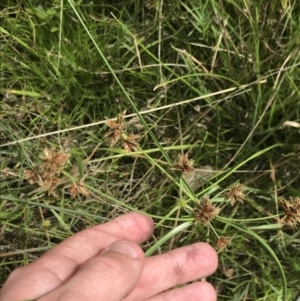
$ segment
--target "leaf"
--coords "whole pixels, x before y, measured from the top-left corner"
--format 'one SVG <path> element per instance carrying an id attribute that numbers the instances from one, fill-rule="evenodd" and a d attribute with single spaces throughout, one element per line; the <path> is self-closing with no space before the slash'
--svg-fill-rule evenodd
<path id="1" fill-rule="evenodd" d="M 15 90 L 9 90 L 8 92 L 12 94 L 22 95 L 24 96 L 37 97 L 41 97 L 42 95 L 40 93 L 33 91 L 16 90 Z"/>
<path id="2" fill-rule="evenodd" d="M 189 227 L 193 224 L 192 220 L 191 222 L 185 222 L 174 229 L 172 230 L 163 237 L 153 245 L 146 251 L 145 256 L 149 256 L 156 250 L 164 243 L 170 239 L 177 234 L 181 232 Z"/>

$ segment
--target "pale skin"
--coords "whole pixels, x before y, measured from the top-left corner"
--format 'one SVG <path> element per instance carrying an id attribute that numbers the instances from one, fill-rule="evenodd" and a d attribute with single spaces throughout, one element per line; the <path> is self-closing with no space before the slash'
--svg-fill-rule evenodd
<path id="1" fill-rule="evenodd" d="M 205 277 L 211 274 L 216 270 L 218 262 L 217 255 L 213 248 L 205 243 L 197 243 L 162 254 L 146 258 L 139 245 L 151 237 L 154 228 L 152 218 L 136 213 L 130 213 L 121 216 L 107 223 L 84 230 L 67 239 L 29 265 L 19 268 L 12 272 L 0 292 L 0 301 L 30 300 L 45 301 L 72 301 L 77 300 L 94 301 L 98 300 L 113 301 L 191 301 L 195 300 L 210 301 L 217 301 L 216 292 L 208 282 L 200 281 L 178 288 L 172 289 L 172 287 Z"/>

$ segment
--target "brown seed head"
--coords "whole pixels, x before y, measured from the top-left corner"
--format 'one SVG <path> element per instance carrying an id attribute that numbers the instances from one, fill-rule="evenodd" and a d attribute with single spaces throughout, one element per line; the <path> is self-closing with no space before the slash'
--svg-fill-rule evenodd
<path id="1" fill-rule="evenodd" d="M 238 183 L 230 188 L 228 192 L 225 194 L 225 198 L 230 200 L 231 205 L 233 205 L 237 202 L 235 201 L 243 202 L 243 201 L 245 198 L 244 192 L 245 186 L 241 184 Z"/>
<path id="2" fill-rule="evenodd" d="M 53 177 L 52 175 L 52 177 L 45 179 L 44 182 L 45 185 L 49 185 L 49 189 L 48 190 L 49 194 L 53 193 L 54 188 L 57 186 L 59 179 L 57 177 Z"/>
<path id="3" fill-rule="evenodd" d="M 56 152 L 47 148 L 45 148 L 43 152 L 44 152 L 44 156 L 42 158 L 44 162 L 49 163 L 50 163 L 57 166 L 58 167 L 63 167 L 69 157 L 69 155 L 64 153 L 60 151 Z"/>
<path id="4" fill-rule="evenodd" d="M 230 245 L 230 244 L 232 240 L 232 238 L 228 237 L 219 237 L 219 238 L 216 243 L 216 246 L 220 249 L 226 249 L 227 246 Z"/>
<path id="5" fill-rule="evenodd" d="M 125 126 L 124 117 L 126 113 L 126 111 L 124 111 L 118 115 L 116 120 L 112 120 L 108 119 L 105 121 L 107 125 L 108 125 L 110 129 L 104 136 L 108 138 L 110 142 L 110 146 L 112 146 L 116 144 L 119 140 L 121 136 L 124 132 L 125 130 Z"/>
<path id="6" fill-rule="evenodd" d="M 41 179 L 39 174 L 36 169 L 32 170 L 24 170 L 24 176 L 29 183 L 31 185 L 36 184 L 36 183 L 40 185 L 41 183 Z"/>
<path id="7" fill-rule="evenodd" d="M 284 209 L 285 213 L 285 216 L 281 219 L 281 223 L 289 225 L 295 228 L 297 227 L 298 223 L 300 223 L 300 199 L 299 197 L 295 197 L 295 198 L 292 197 L 291 196 L 289 201 L 284 198 L 285 197 L 280 197 L 279 199 L 279 203 L 281 204 Z"/>
<path id="8" fill-rule="evenodd" d="M 186 175 L 190 172 L 194 170 L 193 168 L 194 160 L 190 160 L 188 157 L 188 154 L 180 154 L 179 156 L 178 154 L 178 159 L 176 164 L 175 164 L 170 168 L 173 170 L 179 170 L 185 175 Z"/>
<path id="9" fill-rule="evenodd" d="M 220 208 L 217 207 L 211 203 L 208 197 L 209 196 L 204 196 L 201 200 L 197 202 L 195 209 L 194 207 L 194 212 L 195 222 L 196 224 L 200 222 L 201 222 L 205 225 L 209 224 L 210 221 L 217 216 L 220 212 Z"/>
<path id="10" fill-rule="evenodd" d="M 132 135 L 126 135 L 124 134 L 122 138 L 123 148 L 124 146 L 125 151 L 129 153 L 130 152 L 134 150 L 134 151 L 138 151 L 137 150 L 138 143 L 134 140 L 140 137 L 140 135 L 136 135 L 130 134 Z"/>
<path id="11" fill-rule="evenodd" d="M 41 164 L 41 168 L 43 171 L 41 175 L 42 179 L 49 179 L 52 177 L 60 175 L 61 169 L 65 164 L 68 158 L 69 158 L 69 154 L 64 154 L 62 151 L 56 152 L 47 148 L 45 148 L 43 152 L 44 152 L 44 156 L 42 157 L 43 163 Z"/>
<path id="12" fill-rule="evenodd" d="M 87 196 L 89 195 L 89 193 L 88 189 L 87 189 L 82 181 L 79 181 L 74 184 L 70 186 L 70 193 L 72 197 L 74 197 L 79 194 L 81 194 Z"/>

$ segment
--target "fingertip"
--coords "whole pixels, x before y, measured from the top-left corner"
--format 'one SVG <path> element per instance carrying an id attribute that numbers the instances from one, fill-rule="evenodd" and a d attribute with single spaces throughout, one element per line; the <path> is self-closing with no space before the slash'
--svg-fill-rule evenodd
<path id="1" fill-rule="evenodd" d="M 147 301 L 160 301 L 164 300 L 181 301 L 198 300 L 205 301 L 217 301 L 217 295 L 216 291 L 213 286 L 209 283 L 205 281 L 199 281 L 201 282 L 196 282 L 188 285 L 173 289 L 169 290 L 154 296 L 147 299 Z M 132 299 L 127 299 L 130 300 Z"/>
<path id="2" fill-rule="evenodd" d="M 120 217 L 129 218 L 127 217 L 133 218 L 137 221 L 139 222 L 143 222 L 148 225 L 153 225 L 154 223 L 151 217 L 145 213 L 133 212 L 132 212 L 125 214 L 120 216 Z M 117 217 L 116 219 L 118 219 Z"/>
<path id="3" fill-rule="evenodd" d="M 117 223 L 120 223 L 126 232 L 126 229 L 130 229 L 134 228 L 139 229 L 144 231 L 145 235 L 145 237 L 149 238 L 152 234 L 154 230 L 154 223 L 151 217 L 145 214 L 134 212 L 130 212 L 132 213 L 125 214 L 115 218 L 115 219 L 112 220 Z"/>
<path id="4" fill-rule="evenodd" d="M 205 281 L 195 283 L 195 285 L 198 285 L 193 289 L 196 289 L 199 293 L 199 299 L 203 301 L 217 301 L 217 294 L 215 288 L 209 283 Z"/>
<path id="5" fill-rule="evenodd" d="M 209 283 L 205 281 L 201 281 L 199 282 L 193 283 L 184 287 L 182 291 L 178 291 L 183 295 L 184 293 L 183 299 L 180 300 L 191 300 L 212 301 L 217 301 L 217 294 L 215 288 Z"/>
<path id="6" fill-rule="evenodd" d="M 217 253 L 213 247 L 207 243 L 201 242 L 196 244 L 199 245 L 199 248 L 207 260 L 207 268 L 210 272 L 210 274 L 214 273 L 217 270 L 218 266 L 218 257 Z"/>

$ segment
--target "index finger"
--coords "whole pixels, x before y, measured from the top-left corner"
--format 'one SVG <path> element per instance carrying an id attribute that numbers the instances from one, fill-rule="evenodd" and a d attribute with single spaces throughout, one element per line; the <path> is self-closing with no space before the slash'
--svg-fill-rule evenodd
<path id="1" fill-rule="evenodd" d="M 114 219 L 107 223 L 89 228 L 78 233 L 72 236 L 45 254 L 44 257 L 51 256 L 54 254 L 68 257 L 74 260 L 79 265 L 89 258 L 94 256 L 114 242 L 118 240 L 127 240 L 139 244 L 147 240 L 152 235 L 153 229 L 153 222 L 150 217 L 136 213 L 128 213 Z"/>

